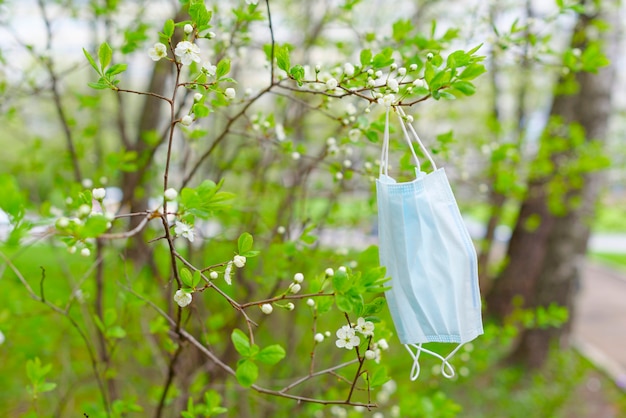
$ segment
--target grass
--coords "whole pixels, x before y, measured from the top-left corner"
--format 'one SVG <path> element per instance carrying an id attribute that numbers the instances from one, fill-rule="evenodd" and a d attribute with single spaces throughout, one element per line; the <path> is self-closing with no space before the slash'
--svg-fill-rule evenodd
<path id="1" fill-rule="evenodd" d="M 611 267 L 619 270 L 626 271 L 626 254 L 610 253 L 592 253 L 588 256 L 593 260 L 607 265 Z"/>

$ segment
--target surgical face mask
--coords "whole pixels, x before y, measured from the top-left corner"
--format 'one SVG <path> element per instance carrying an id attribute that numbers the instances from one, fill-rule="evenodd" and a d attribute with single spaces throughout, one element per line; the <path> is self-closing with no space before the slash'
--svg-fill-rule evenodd
<path id="1" fill-rule="evenodd" d="M 379 232 L 379 250 L 380 262 L 391 278 L 391 289 L 386 292 L 386 298 L 398 336 L 414 359 L 410 379 L 416 380 L 420 372 L 419 357 L 422 352 L 435 356 L 442 361 L 442 374 L 450 379 L 455 373 L 449 361 L 462 345 L 482 334 L 481 302 L 478 285 L 476 252 L 462 218 L 443 168 L 438 168 L 412 126 L 407 123 L 409 130 L 435 170 L 427 174 L 422 171 L 403 118 L 404 112 L 399 106 L 396 110 L 405 137 L 417 165 L 415 181 L 399 183 L 389 176 L 388 169 L 389 139 L 389 109 L 387 112 L 379 178 L 376 183 L 377 189 Z M 421 346 L 428 342 L 458 343 L 457 347 L 445 357 Z"/>

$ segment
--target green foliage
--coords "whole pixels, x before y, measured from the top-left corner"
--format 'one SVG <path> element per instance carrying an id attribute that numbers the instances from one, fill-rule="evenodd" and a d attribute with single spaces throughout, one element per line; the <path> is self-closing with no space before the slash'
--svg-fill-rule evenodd
<path id="1" fill-rule="evenodd" d="M 31 384 L 27 388 L 29 393 L 36 402 L 40 394 L 52 391 L 57 387 L 57 384 L 46 380 L 46 376 L 52 369 L 52 364 L 43 365 L 38 357 L 34 357 L 36 358 L 26 361 L 26 374 Z"/>
<path id="2" fill-rule="evenodd" d="M 258 345 L 251 343 L 247 335 L 238 329 L 234 329 L 231 335 L 231 339 L 236 350 L 242 357 L 237 363 L 236 374 L 237 379 L 242 386 L 248 387 L 255 383 L 258 378 L 259 372 L 256 361 L 268 365 L 274 365 L 284 358 L 286 354 L 285 350 L 278 344 L 271 345 L 261 349 Z"/>
<path id="3" fill-rule="evenodd" d="M 108 88 L 116 90 L 120 80 L 116 78 L 117 75 L 127 70 L 127 64 L 116 64 L 109 67 L 114 52 L 107 42 L 103 42 L 98 49 L 98 55 L 99 66 L 89 52 L 83 48 L 83 53 L 92 67 L 98 74 L 100 77 L 96 83 L 91 82 L 87 84 L 94 89 L 106 89 Z"/>
<path id="4" fill-rule="evenodd" d="M 188 214 L 201 219 L 207 219 L 213 215 L 216 211 L 222 211 L 230 208 L 230 201 L 234 198 L 234 194 L 227 192 L 220 191 L 224 182 L 222 181 L 217 184 L 209 180 L 205 180 L 197 188 L 183 188 L 180 194 L 180 212 L 184 215 Z"/>

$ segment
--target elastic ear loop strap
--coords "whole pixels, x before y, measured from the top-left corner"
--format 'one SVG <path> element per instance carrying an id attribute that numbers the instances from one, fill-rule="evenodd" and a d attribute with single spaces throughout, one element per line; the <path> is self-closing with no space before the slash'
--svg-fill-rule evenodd
<path id="1" fill-rule="evenodd" d="M 401 107 L 397 108 L 399 116 L 402 116 L 401 120 L 401 124 L 402 124 L 404 129 L 404 124 L 408 125 L 409 129 L 413 135 L 416 141 L 432 165 L 434 170 L 437 170 L 437 167 L 435 163 L 430 154 L 420 139 L 415 130 L 411 124 L 407 122 L 405 122 L 403 118 L 407 116 L 406 115 Z"/>
<path id="2" fill-rule="evenodd" d="M 445 357 L 427 349 L 423 348 L 421 343 L 419 344 L 404 344 L 405 347 L 413 359 L 413 364 L 410 375 L 410 379 L 414 381 L 418 378 L 421 369 L 419 363 L 419 357 L 422 351 L 441 360 L 442 361 L 441 372 L 443 376 L 449 379 L 455 377 L 455 370 L 449 361 L 463 345 L 463 343 L 459 344 L 454 350 Z M 412 346 L 416 349 L 415 354 L 411 349 Z"/>
<path id="3" fill-rule="evenodd" d="M 421 165 L 415 151 L 410 137 L 407 131 L 403 117 L 400 113 L 403 109 L 398 108 L 398 117 L 400 121 L 400 124 L 404 134 L 405 139 L 414 158 L 418 170 L 421 171 Z"/>
<path id="4" fill-rule="evenodd" d="M 389 141 L 389 106 L 386 111 L 385 127 L 384 130 L 383 144 L 380 161 L 379 175 L 381 176 L 384 174 L 386 177 L 388 174 L 388 163 Z"/>

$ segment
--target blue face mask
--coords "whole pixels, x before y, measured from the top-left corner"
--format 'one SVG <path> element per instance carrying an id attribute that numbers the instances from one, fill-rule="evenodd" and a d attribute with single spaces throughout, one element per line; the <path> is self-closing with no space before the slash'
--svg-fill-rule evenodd
<path id="1" fill-rule="evenodd" d="M 389 109 L 387 112 L 379 178 L 376 183 L 377 187 L 379 231 L 379 252 L 381 265 L 386 267 L 387 275 L 391 277 L 391 289 L 386 292 L 386 298 L 399 338 L 414 359 L 411 377 L 414 381 L 419 375 L 419 357 L 422 352 L 433 355 L 442 361 L 442 374 L 450 379 L 455 374 L 449 360 L 463 344 L 482 334 L 481 303 L 478 285 L 476 252 L 463 221 L 444 170 L 437 167 L 411 125 L 407 123 L 410 131 L 431 163 L 434 171 L 427 174 L 422 172 L 403 119 L 404 114 L 402 108 L 396 108 L 403 132 L 417 165 L 416 180 L 399 184 L 388 175 L 389 129 Z M 421 346 L 429 342 L 459 343 L 457 347 L 445 357 Z"/>

